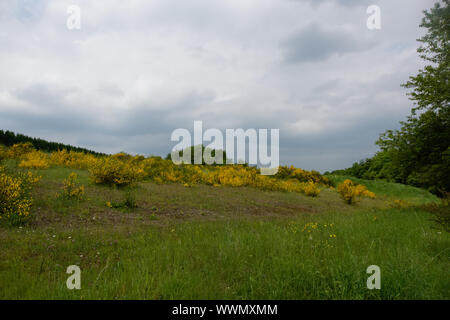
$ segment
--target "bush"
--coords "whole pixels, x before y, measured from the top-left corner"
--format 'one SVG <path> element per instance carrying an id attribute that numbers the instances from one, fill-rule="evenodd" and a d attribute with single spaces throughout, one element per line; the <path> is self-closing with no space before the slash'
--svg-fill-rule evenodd
<path id="1" fill-rule="evenodd" d="M 376 198 L 375 197 L 375 193 L 371 192 L 363 185 L 355 183 L 352 181 L 348 179 L 347 178 L 344 182 L 338 185 L 337 190 L 345 202 L 349 204 L 352 204 L 358 201 L 362 197 Z"/>
<path id="2" fill-rule="evenodd" d="M 322 175 L 318 172 L 313 170 L 311 171 L 307 171 L 300 168 L 296 168 L 293 166 L 288 167 L 286 166 L 280 166 L 278 171 L 275 177 L 281 179 L 295 179 L 303 183 L 307 183 L 312 182 L 316 184 L 320 184 L 328 186 L 332 186 L 330 180 Z"/>
<path id="3" fill-rule="evenodd" d="M 49 166 L 48 156 L 44 153 L 39 151 L 32 151 L 24 155 L 24 158 L 19 165 L 19 167 L 23 168 L 44 169 L 48 168 Z"/>
<path id="4" fill-rule="evenodd" d="M 68 178 L 63 181 L 63 185 L 62 196 L 66 198 L 77 199 L 79 199 L 78 200 L 82 198 L 84 194 L 84 186 L 80 185 L 82 186 L 77 185 L 77 174 L 72 172 L 68 177 Z"/>
<path id="5" fill-rule="evenodd" d="M 32 199 L 30 194 L 32 187 L 40 178 L 32 175 L 31 172 L 24 173 L 16 177 L 11 176 L 3 172 L 3 170 L 0 166 L 0 221 L 4 221 L 12 225 L 20 225 L 26 223 L 30 218 L 30 211 L 32 204 Z"/>
<path id="6" fill-rule="evenodd" d="M 8 149 L 8 152 L 7 157 L 10 158 L 18 159 L 35 150 L 33 146 L 30 142 L 25 142 L 27 143 L 21 143 L 15 144 Z"/>
<path id="7" fill-rule="evenodd" d="M 111 186 L 116 186 L 120 187 L 130 185 L 135 183 L 143 178 L 144 172 L 142 168 L 129 162 L 125 162 L 114 158 L 102 158 L 96 160 L 89 170 L 91 174 L 91 178 L 95 184 L 103 184 Z"/>
<path id="8" fill-rule="evenodd" d="M 314 197 L 318 196 L 321 190 L 317 187 L 317 183 L 312 182 L 314 181 L 309 181 L 309 182 L 301 184 L 301 192 L 308 196 Z"/>
<path id="9" fill-rule="evenodd" d="M 97 159 L 94 155 L 81 152 L 69 151 L 64 149 L 51 153 L 50 160 L 53 165 L 58 165 L 68 167 L 74 169 L 87 169 L 94 164 Z"/>

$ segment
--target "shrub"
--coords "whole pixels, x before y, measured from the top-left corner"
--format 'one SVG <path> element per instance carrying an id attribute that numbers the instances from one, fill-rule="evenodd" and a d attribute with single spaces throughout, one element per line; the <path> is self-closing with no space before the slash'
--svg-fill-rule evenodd
<path id="1" fill-rule="evenodd" d="M 325 185 L 330 186 L 331 184 L 330 180 L 322 175 L 318 172 L 313 170 L 311 171 L 307 171 L 300 168 L 296 168 L 293 166 L 288 167 L 286 166 L 280 166 L 278 171 L 275 177 L 281 179 L 295 179 L 299 181 L 299 182 L 308 183 L 311 181 L 316 184 L 321 184 Z"/>
<path id="2" fill-rule="evenodd" d="M 84 193 L 84 186 L 77 185 L 77 174 L 72 172 L 63 182 L 63 185 L 62 196 L 66 198 L 76 199 L 80 199 L 83 197 Z"/>
<path id="3" fill-rule="evenodd" d="M 142 168 L 129 162 L 125 162 L 114 158 L 102 158 L 96 160 L 89 169 L 93 182 L 97 184 L 103 184 L 113 186 L 118 186 L 120 187 L 130 185 L 142 179 L 144 175 L 144 172 Z"/>
<path id="4" fill-rule="evenodd" d="M 251 186 L 263 190 L 294 192 L 303 193 L 308 196 L 316 196 L 320 193 L 319 184 L 329 183 L 329 181 L 323 177 L 317 172 L 312 171 L 308 172 L 301 169 L 294 168 L 282 167 L 280 175 L 270 176 L 261 175 L 257 168 L 244 165 L 230 165 L 216 166 L 194 165 L 185 164 L 177 165 L 173 164 L 170 160 L 164 160 L 159 157 L 153 157 L 142 160 L 142 166 L 144 170 L 146 178 L 157 183 L 172 182 L 180 183 L 191 185 L 202 183 L 214 186 L 227 186 L 232 187 Z M 304 174 L 302 179 L 296 177 L 300 174 Z M 306 176 L 310 178 L 304 182 L 299 181 L 307 178 Z"/>
<path id="5" fill-rule="evenodd" d="M 19 165 L 19 167 L 23 168 L 44 169 L 49 167 L 49 163 L 48 156 L 44 153 L 40 151 L 36 151 L 34 150 L 24 155 L 24 158 Z"/>
<path id="6" fill-rule="evenodd" d="M 364 197 L 375 198 L 375 193 L 371 192 L 363 185 L 355 183 L 349 179 L 346 179 L 344 182 L 338 185 L 337 190 L 338 192 L 346 203 L 351 204 L 355 203 L 356 202 L 362 197 Z"/>
<path id="7" fill-rule="evenodd" d="M 87 169 L 94 164 L 97 159 L 94 155 L 81 152 L 68 151 L 64 149 L 52 153 L 50 157 L 51 164 L 63 166 L 75 169 Z"/>
<path id="8" fill-rule="evenodd" d="M 4 173 L 2 168 L 0 168 L 0 221 L 4 221 L 12 225 L 20 225 L 26 223 L 30 218 L 30 209 L 32 205 L 32 199 L 30 194 L 32 187 L 40 178 L 32 175 L 31 172 L 24 173 L 16 177 L 11 176 Z"/>
<path id="9" fill-rule="evenodd" d="M 253 171 L 247 169 L 243 166 L 238 165 L 236 166 L 223 166 L 219 167 L 218 178 L 219 183 L 226 186 L 238 187 L 243 186 L 252 185 L 254 181 L 255 175 L 256 177 L 256 172 L 251 172 Z"/>
<path id="10" fill-rule="evenodd" d="M 8 150 L 8 158 L 12 158 L 17 159 L 21 158 L 27 154 L 35 150 L 33 146 L 30 142 L 25 142 L 27 143 L 20 143 L 12 145 Z"/>
<path id="11" fill-rule="evenodd" d="M 312 182 L 314 181 L 308 181 L 310 182 L 302 183 L 301 186 L 301 192 L 308 196 L 314 197 L 318 196 L 321 190 L 318 188 L 317 183 Z"/>

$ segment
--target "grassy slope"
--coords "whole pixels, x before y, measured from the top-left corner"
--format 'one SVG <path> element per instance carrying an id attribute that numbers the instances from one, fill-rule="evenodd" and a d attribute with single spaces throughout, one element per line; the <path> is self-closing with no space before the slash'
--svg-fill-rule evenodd
<path id="1" fill-rule="evenodd" d="M 86 199 L 78 203 L 56 198 L 64 179 L 73 169 L 53 168 L 40 172 L 44 177 L 35 191 L 35 221 L 24 229 L 0 227 L 0 298 L 19 299 L 37 298 L 110 299 L 213 299 L 363 299 L 367 298 L 410 299 L 450 298 L 449 259 L 450 237 L 429 220 L 429 214 L 418 207 L 392 208 L 390 204 L 393 198 L 420 204 L 437 201 L 432 195 L 415 188 L 381 182 L 363 182 L 380 196 L 375 200 L 366 199 L 354 206 L 345 205 L 334 191 L 324 190 L 318 198 L 309 198 L 299 194 L 261 191 L 250 188 L 217 188 L 201 185 L 189 188 L 176 184 L 169 185 L 141 184 L 136 192 L 139 208 L 129 212 L 106 207 L 105 201 L 121 201 L 124 192 L 89 184 L 87 171 L 77 171 L 86 187 Z M 82 268 L 82 289 L 71 291 L 66 288 L 66 267 L 73 264 Z M 368 290 L 366 268 L 373 263 L 381 267 L 382 290 Z M 310 221 L 328 225 L 309 234 L 301 230 Z"/>
<path id="2" fill-rule="evenodd" d="M 425 203 L 434 202 L 438 203 L 438 198 L 424 189 L 417 188 L 412 186 L 378 180 L 366 180 L 348 176 L 328 175 L 327 177 L 336 184 L 343 182 L 346 179 L 350 179 L 355 182 L 365 185 L 370 190 L 374 192 L 378 195 L 382 195 L 386 198 L 395 199 L 399 199 L 403 200 L 419 205 Z"/>

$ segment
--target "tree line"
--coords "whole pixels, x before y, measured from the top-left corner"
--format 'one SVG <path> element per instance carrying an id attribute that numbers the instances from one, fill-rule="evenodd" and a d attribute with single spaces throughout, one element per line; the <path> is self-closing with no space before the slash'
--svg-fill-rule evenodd
<path id="1" fill-rule="evenodd" d="M 420 26 L 427 29 L 427 33 L 418 40 L 421 44 L 417 51 L 422 59 L 428 64 L 402 86 L 413 91 L 407 92 L 414 105 L 406 121 L 400 122 L 401 126 L 400 130 L 388 130 L 382 134 L 376 144 L 380 147 L 380 151 L 373 157 L 356 163 L 350 168 L 332 172 L 336 174 L 345 174 L 367 179 L 383 179 L 413 185 L 424 188 L 440 196 L 444 196 L 450 192 L 450 51 L 450 0 L 436 2 L 433 8 L 424 12 L 424 17 Z"/>
<path id="2" fill-rule="evenodd" d="M 87 153 L 95 155 L 105 155 L 105 154 L 97 152 L 83 148 L 56 142 L 50 142 L 40 138 L 35 138 L 31 137 L 21 134 L 17 134 L 11 131 L 0 130 L 0 143 L 8 147 L 20 143 L 31 143 L 35 149 L 43 151 L 51 152 L 65 149 L 68 151 L 73 151 Z"/>

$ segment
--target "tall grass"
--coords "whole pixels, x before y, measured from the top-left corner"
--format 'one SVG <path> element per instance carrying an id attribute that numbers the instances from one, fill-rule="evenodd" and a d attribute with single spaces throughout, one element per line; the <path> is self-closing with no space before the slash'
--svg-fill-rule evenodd
<path id="1" fill-rule="evenodd" d="M 228 219 L 221 221 L 191 221 L 134 229 L 123 228 L 107 231 L 101 229 L 56 231 L 48 230 L 40 232 L 27 228 L 0 234 L 0 298 L 17 299 L 37 298 L 42 299 L 448 299 L 450 286 L 449 275 L 449 234 L 433 229 L 427 213 L 416 209 L 375 209 L 356 213 L 332 212 L 325 214 L 273 219 Z M 82 272 L 82 289 L 71 291 L 66 288 L 66 267 L 73 264 L 80 265 Z M 381 290 L 366 289 L 367 267 L 374 264 L 381 267 Z M 310 234 L 302 232 L 304 225 L 310 222 L 333 227 L 321 233 Z M 328 236 L 328 232 L 336 235 L 330 247 L 322 244 Z"/>
<path id="2" fill-rule="evenodd" d="M 378 196 L 390 199 L 399 199 L 406 200 L 410 202 L 418 205 L 432 202 L 437 203 L 439 202 L 439 198 L 434 195 L 423 189 L 411 186 L 379 180 L 369 180 L 361 179 L 349 176 L 333 175 L 327 175 L 326 177 L 330 179 L 334 184 L 338 184 L 343 182 L 344 180 L 349 179 L 353 181 L 366 186 L 369 190 L 373 192 Z"/>

